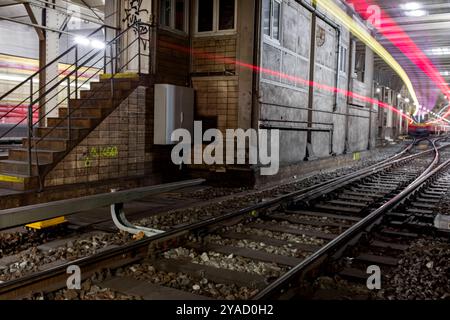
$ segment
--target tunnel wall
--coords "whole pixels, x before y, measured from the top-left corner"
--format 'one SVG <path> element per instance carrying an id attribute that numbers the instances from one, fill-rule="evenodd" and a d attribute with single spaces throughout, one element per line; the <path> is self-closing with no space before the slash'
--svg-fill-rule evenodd
<path id="1" fill-rule="evenodd" d="M 374 140 L 375 126 L 369 124 L 370 106 L 363 102 L 348 101 L 344 94 L 339 94 L 336 105 L 333 91 L 321 86 L 313 86 L 312 100 L 310 100 L 308 80 L 332 88 L 336 86 L 336 72 L 339 72 L 338 89 L 347 90 L 349 74 L 354 74 L 349 65 L 350 49 L 350 36 L 348 30 L 342 29 L 340 44 L 347 49 L 347 68 L 344 72 L 336 69 L 337 52 L 337 35 L 336 30 L 317 17 L 316 26 L 312 26 L 312 14 L 296 2 L 284 0 L 282 4 L 281 37 L 279 42 L 265 36 L 261 36 L 261 67 L 275 72 L 261 73 L 259 85 L 259 119 L 276 127 L 288 121 L 295 122 L 297 126 L 304 128 L 308 126 L 308 108 L 312 108 L 312 122 L 310 126 L 314 129 L 332 129 L 332 133 L 311 131 L 310 158 L 327 158 L 331 153 L 338 154 L 367 150 L 369 143 L 369 136 Z M 307 153 L 307 132 L 303 131 L 281 130 L 280 153 L 282 164 L 287 165 L 303 161 Z M 371 96 L 373 71 L 370 67 L 373 63 L 373 53 L 367 48 L 366 57 L 366 71 L 364 83 L 352 78 L 349 90 L 365 96 Z M 315 57 L 311 57 L 311 28 L 316 27 Z M 310 79 L 310 64 L 314 62 L 314 77 Z M 347 106 L 347 102 L 358 106 Z M 330 149 L 330 138 L 333 143 Z M 348 112 L 348 128 L 346 128 L 347 120 Z"/>

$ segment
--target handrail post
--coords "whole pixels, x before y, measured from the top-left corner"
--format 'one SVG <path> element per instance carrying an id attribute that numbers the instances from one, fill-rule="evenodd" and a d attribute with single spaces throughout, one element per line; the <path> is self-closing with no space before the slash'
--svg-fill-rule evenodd
<path id="1" fill-rule="evenodd" d="M 107 72 L 107 62 L 106 49 L 105 47 L 104 54 L 104 74 L 108 73 Z M 107 42 L 107 33 L 108 29 L 106 28 L 104 28 L 104 41 L 106 45 Z"/>
<path id="2" fill-rule="evenodd" d="M 67 80 L 67 90 L 68 90 L 67 94 L 68 98 L 67 103 L 67 112 L 68 114 L 66 118 L 67 118 L 68 136 L 69 143 L 70 143 L 71 137 L 71 116 L 70 101 L 70 97 L 71 93 L 70 88 L 70 77 L 68 77 Z"/>
<path id="3" fill-rule="evenodd" d="M 32 175 L 32 132 L 33 126 L 32 122 L 33 116 L 33 78 L 31 78 L 30 81 L 30 103 L 28 107 L 28 174 L 30 178 Z"/>
<path id="4" fill-rule="evenodd" d="M 75 99 L 78 99 L 78 45 L 75 49 Z M 70 100 L 70 95 L 69 98 Z"/>
<path id="5" fill-rule="evenodd" d="M 113 53 L 113 46 L 111 43 L 110 50 L 110 54 L 111 58 L 110 56 L 111 68 L 111 77 L 114 73 L 114 62 L 113 58 L 114 60 Z"/>
<path id="6" fill-rule="evenodd" d="M 141 32 L 140 25 L 138 22 L 138 74 L 141 74 Z"/>

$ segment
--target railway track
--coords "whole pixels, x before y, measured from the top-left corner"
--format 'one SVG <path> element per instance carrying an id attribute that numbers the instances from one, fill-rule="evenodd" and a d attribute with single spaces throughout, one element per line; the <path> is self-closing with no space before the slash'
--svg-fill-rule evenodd
<path id="1" fill-rule="evenodd" d="M 368 227 L 379 224 L 381 215 L 395 207 L 447 166 L 447 161 L 436 169 L 440 159 L 436 139 L 431 150 L 407 156 L 410 147 L 390 159 L 351 174 L 234 212 L 204 221 L 117 248 L 110 249 L 94 255 L 15 280 L 0 284 L 0 299 L 11 299 L 28 297 L 34 293 L 49 293 L 65 288 L 67 277 L 66 269 L 70 265 L 80 266 L 84 280 L 103 270 L 113 270 L 108 277 L 100 277 L 99 286 L 129 295 L 152 299 L 206 299 L 210 298 L 229 299 L 262 299 L 288 297 L 295 291 L 296 284 L 312 270 L 318 270 L 332 257 L 346 249 L 366 232 Z M 386 242 L 378 241 L 379 246 L 386 246 Z M 409 215 L 407 221 L 412 221 Z"/>
<path id="2" fill-rule="evenodd" d="M 401 265 L 402 255 L 412 245 L 418 240 L 428 237 L 428 239 L 448 241 L 449 233 L 437 230 L 435 224 L 436 213 L 440 203 L 444 198 L 450 189 L 450 170 L 446 167 L 445 160 L 442 164 L 442 170 L 436 172 L 434 176 L 426 181 L 417 188 L 407 197 L 385 213 L 381 221 L 376 225 L 355 244 L 350 246 L 341 254 L 326 265 L 324 273 L 330 277 L 338 277 L 346 281 L 346 287 L 366 285 L 368 277 L 367 269 L 371 266 L 378 267 L 386 279 L 395 278 L 394 274 Z M 348 298 L 348 291 L 339 292 L 339 290 L 333 292 L 334 295 Z M 449 149 L 441 156 L 446 159 L 450 158 Z M 432 288 L 427 288 L 429 296 L 433 296 Z M 367 290 L 368 297 L 376 297 Z M 397 288 L 389 288 L 391 292 Z M 443 288 L 433 288 L 438 291 Z"/>

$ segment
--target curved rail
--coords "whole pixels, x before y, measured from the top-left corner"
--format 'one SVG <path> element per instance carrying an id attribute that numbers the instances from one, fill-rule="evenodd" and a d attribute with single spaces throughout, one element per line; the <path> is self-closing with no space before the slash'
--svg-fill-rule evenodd
<path id="1" fill-rule="evenodd" d="M 351 227 L 310 256 L 304 260 L 298 265 L 282 276 L 257 294 L 254 298 L 256 300 L 263 300 L 272 298 L 281 293 L 294 281 L 302 275 L 311 267 L 322 259 L 328 257 L 344 244 L 355 237 L 379 218 L 383 214 L 395 207 L 395 206 L 437 173 L 450 165 L 450 159 L 445 162 L 436 168 L 440 158 L 439 152 L 440 148 L 436 146 L 437 142 L 443 139 L 438 139 L 432 142 L 436 156 L 427 169 L 412 183 L 399 193 L 380 207 L 371 213 L 366 217 Z"/>
<path id="2" fill-rule="evenodd" d="M 27 295 L 31 292 L 41 292 L 43 288 L 49 288 L 49 282 L 51 289 L 64 287 L 67 276 L 66 271 L 68 266 L 75 264 L 83 269 L 83 279 L 86 279 L 98 270 L 100 263 L 102 268 L 115 267 L 140 260 L 146 256 L 151 248 L 157 248 L 169 244 L 173 246 L 194 232 L 200 231 L 226 220 L 246 215 L 255 211 L 279 205 L 288 200 L 292 200 L 293 196 L 313 188 L 308 188 L 300 191 L 232 212 L 219 217 L 215 217 L 145 239 L 116 248 L 110 249 L 92 256 L 86 257 L 43 271 L 20 278 L 0 285 L 0 299 L 10 299 L 19 298 Z M 292 281 L 304 267 L 308 266 L 331 251 L 328 245 L 287 273 L 258 294 L 254 299 L 264 299 L 272 296 L 282 288 Z M 397 196 L 350 229 L 351 232 L 347 231 L 336 240 L 331 242 L 333 249 L 366 226 L 380 215 L 385 210 L 414 190 L 412 185 Z M 385 161 L 360 171 L 360 178 L 363 178 L 371 172 L 376 172 L 430 153 L 432 149 L 417 154 L 391 161 Z M 347 180 L 347 183 L 351 183 L 353 178 L 348 180 L 346 176 L 334 180 L 334 189 L 344 182 L 341 180 Z M 424 181 L 438 169 L 420 177 L 419 181 Z M 115 204 L 112 209 L 120 211 L 122 204 Z M 436 153 L 440 149 L 434 144 Z M 411 147 L 409 147 L 400 154 L 407 152 Z M 318 188 L 317 193 L 321 193 L 321 188 Z M 436 165 L 434 160 L 432 166 Z M 349 175 L 353 177 L 356 173 Z"/>

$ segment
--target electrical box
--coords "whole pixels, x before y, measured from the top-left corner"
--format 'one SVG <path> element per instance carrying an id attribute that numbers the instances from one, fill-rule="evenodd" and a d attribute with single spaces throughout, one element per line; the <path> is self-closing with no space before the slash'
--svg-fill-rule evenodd
<path id="1" fill-rule="evenodd" d="M 191 88 L 178 86 L 167 84 L 155 84 L 155 103 L 154 126 L 154 143 L 157 145 L 172 145 L 176 143 L 171 141 L 171 134 L 177 129 L 187 129 L 193 137 L 194 117 L 194 90 Z"/>
<path id="2" fill-rule="evenodd" d="M 450 215 L 446 215 L 438 214 L 435 219 L 435 227 L 441 230 L 446 231 L 450 231 Z"/>

